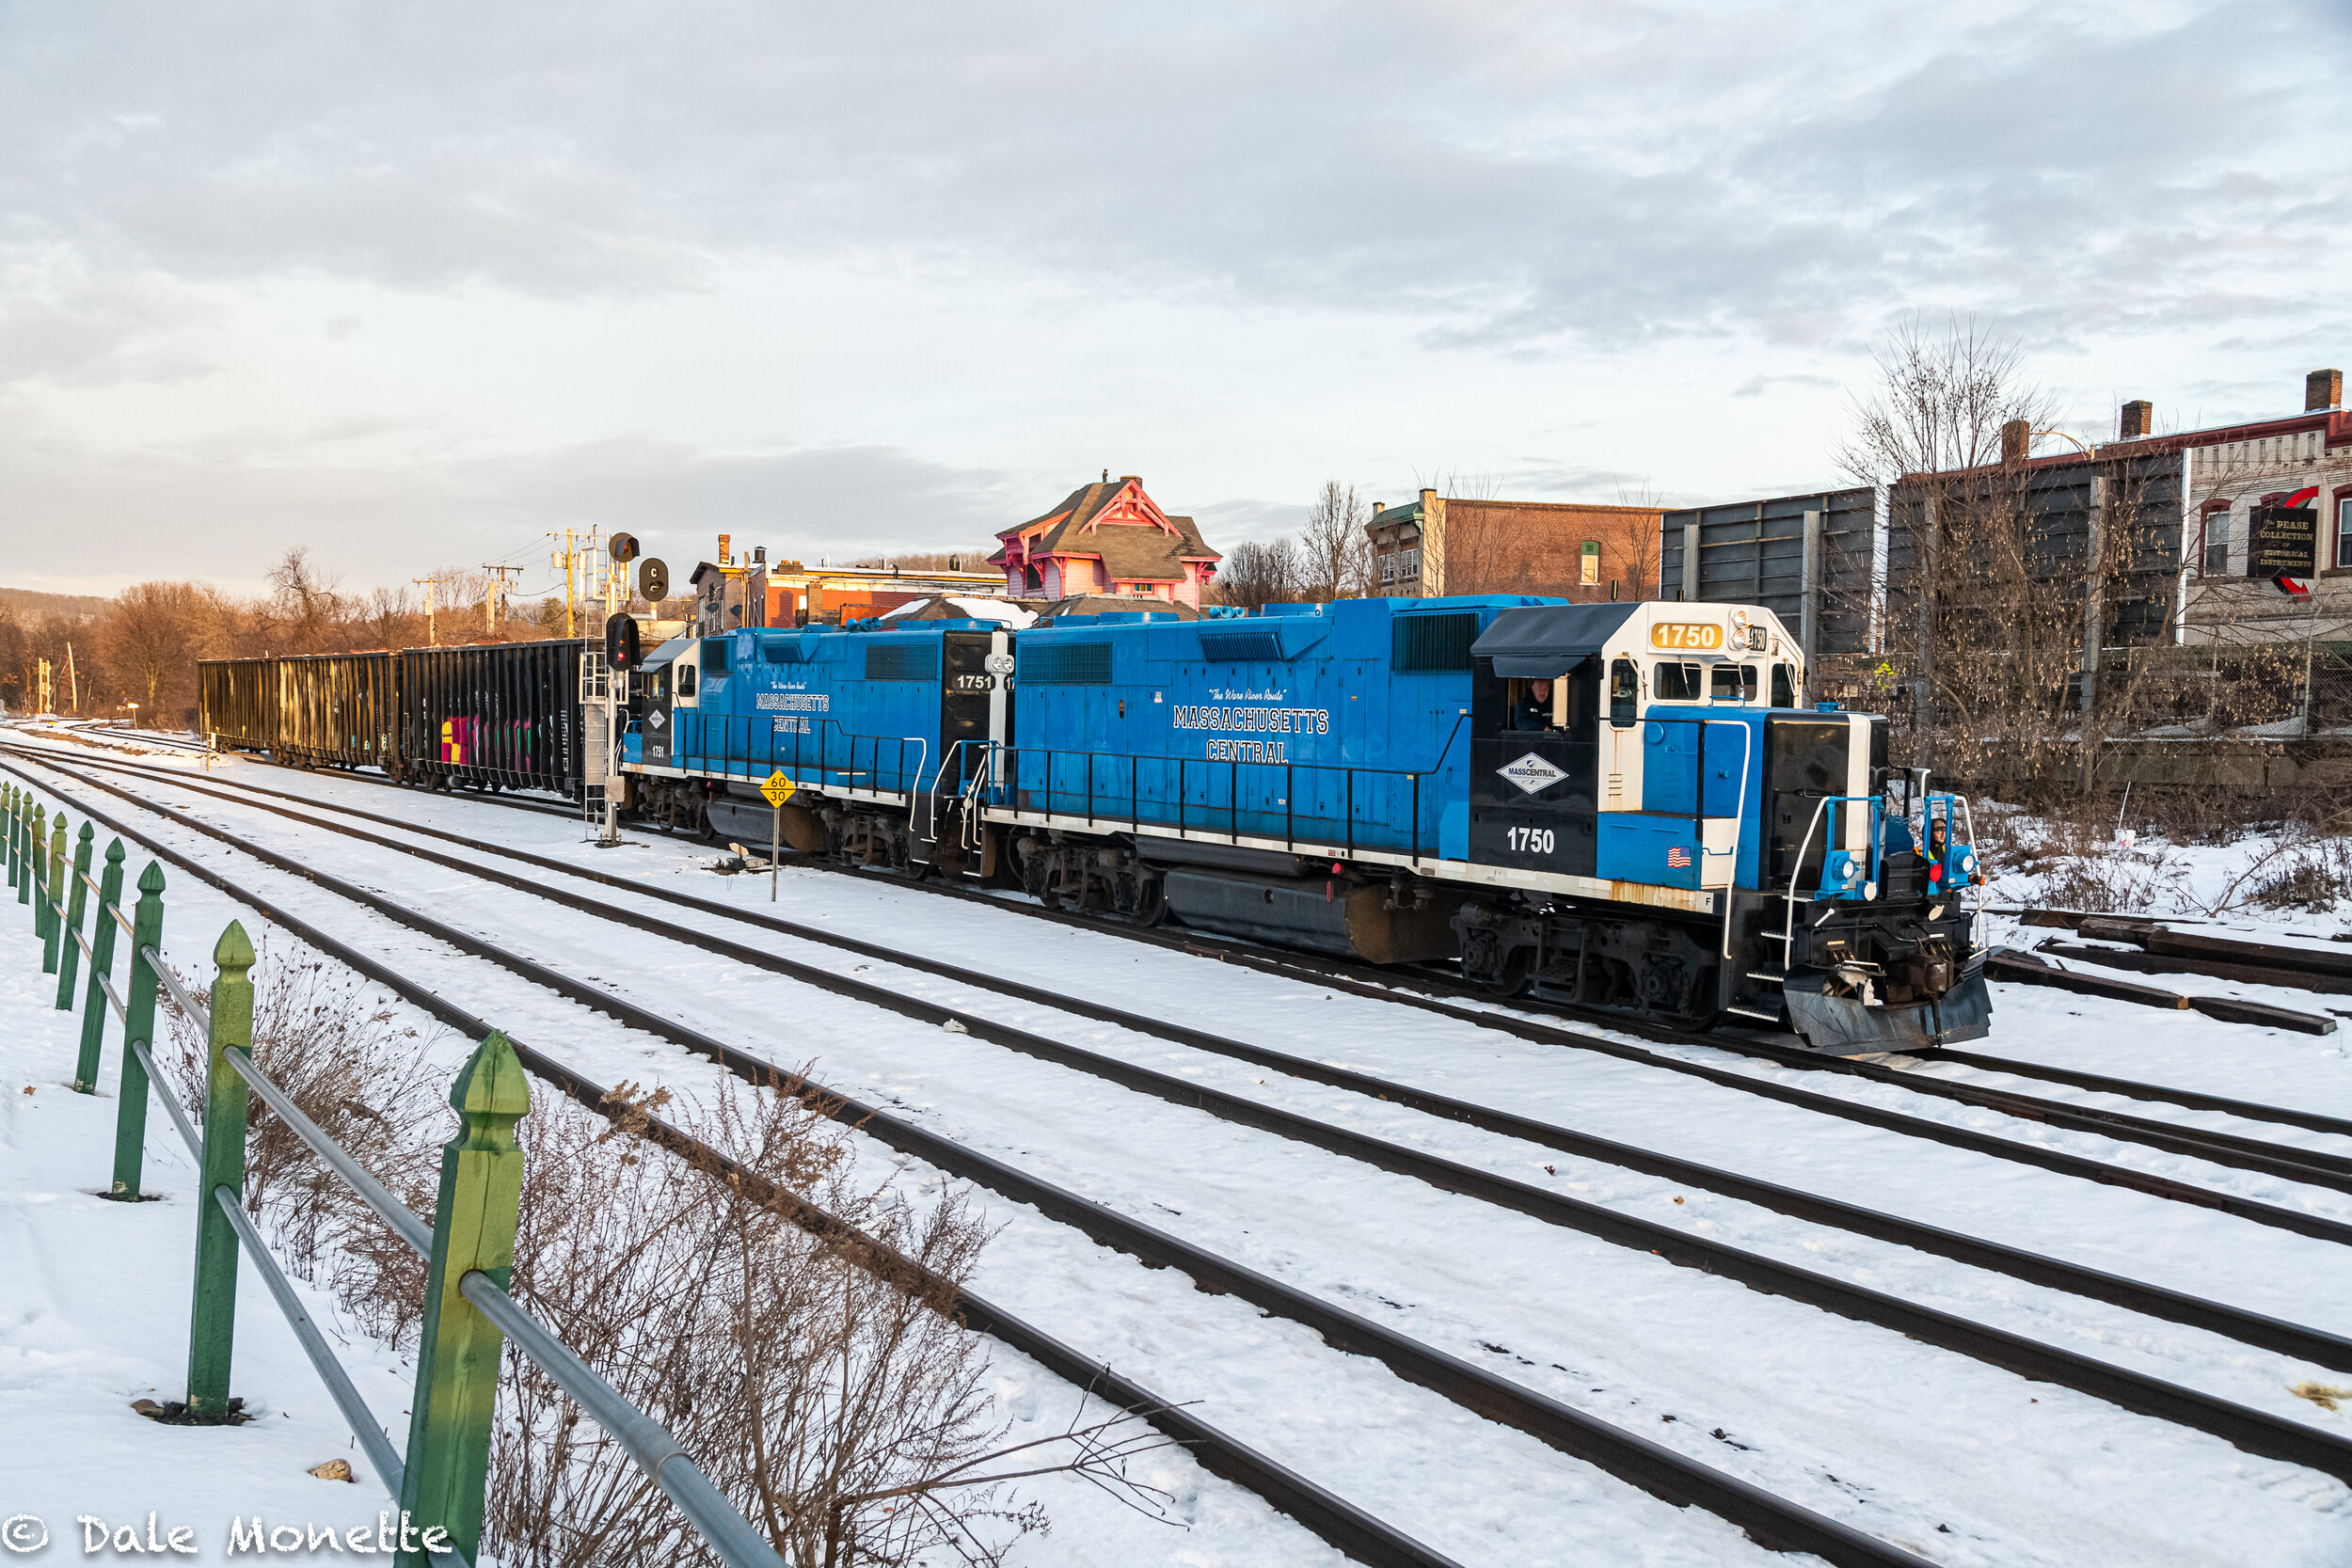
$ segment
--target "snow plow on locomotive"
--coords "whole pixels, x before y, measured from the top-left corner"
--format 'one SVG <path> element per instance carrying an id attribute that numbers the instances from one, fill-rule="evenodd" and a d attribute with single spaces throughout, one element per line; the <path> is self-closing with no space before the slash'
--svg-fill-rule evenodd
<path id="1" fill-rule="evenodd" d="M 1190 623 L 1152 612 L 1072 616 L 1028 628 L 985 620 L 733 632 L 665 642 L 637 674 L 619 765 L 638 808 L 745 843 L 765 842 L 771 819 L 758 784 L 779 771 L 793 787 L 780 828 L 792 848 L 854 865 L 1021 888 L 1044 902 L 1397 964 L 1446 960 L 1499 996 L 1533 990 L 1688 1028 L 1739 1021 L 1794 1029 L 1818 1050 L 1872 1052 L 1981 1038 L 1990 1012 L 1967 892 L 1977 879 L 1966 802 L 1887 764 L 1883 718 L 1799 705 L 1804 673 L 1788 633 L 1769 611 L 1715 604 L 1578 604 L 1502 595 L 1438 600 L 1361 599 Z"/>

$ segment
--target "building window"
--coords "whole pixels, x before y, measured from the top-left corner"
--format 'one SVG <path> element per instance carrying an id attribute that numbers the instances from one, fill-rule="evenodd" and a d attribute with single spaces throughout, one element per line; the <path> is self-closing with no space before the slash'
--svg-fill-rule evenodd
<path id="1" fill-rule="evenodd" d="M 2225 576 L 2229 569 L 2231 515 L 2227 508 L 2217 508 L 2207 513 L 2204 519 L 2204 532 L 2200 571 L 2206 576 Z"/>
<path id="2" fill-rule="evenodd" d="M 2334 561 L 2338 567 L 2352 566 L 2352 496 L 2338 496 L 2335 529 L 2336 540 Z"/>
<path id="3" fill-rule="evenodd" d="M 1392 583 L 1396 580 L 1398 559 L 1394 553 L 1380 556 L 1380 580 L 1384 585 Z"/>

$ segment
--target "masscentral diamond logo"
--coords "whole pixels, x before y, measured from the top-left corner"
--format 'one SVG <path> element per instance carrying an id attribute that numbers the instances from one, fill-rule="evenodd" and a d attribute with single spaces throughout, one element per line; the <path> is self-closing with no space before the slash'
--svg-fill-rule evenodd
<path id="1" fill-rule="evenodd" d="M 1530 752 L 1498 769 L 1499 774 L 1530 795 L 1537 794 L 1568 776 L 1563 770 L 1534 753 Z"/>

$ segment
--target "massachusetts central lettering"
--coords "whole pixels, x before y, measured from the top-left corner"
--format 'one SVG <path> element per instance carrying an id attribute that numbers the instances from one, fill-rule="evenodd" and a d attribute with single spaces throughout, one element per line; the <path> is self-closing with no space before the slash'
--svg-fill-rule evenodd
<path id="1" fill-rule="evenodd" d="M 1328 710 L 1256 705 L 1243 706 L 1194 706 L 1178 705 L 1170 710 L 1173 728 L 1230 732 L 1278 734 L 1327 734 Z"/>
<path id="2" fill-rule="evenodd" d="M 1170 708 L 1172 728 L 1232 733 L 1256 736 L 1322 735 L 1328 733 L 1329 710 L 1269 705 L 1176 705 Z M 1204 746 L 1207 759 L 1280 764 L 1291 760 L 1286 744 L 1278 739 L 1209 739 Z"/>
<path id="3" fill-rule="evenodd" d="M 830 694 L 792 691 L 758 693 L 755 706 L 759 710 L 793 715 L 774 720 L 773 730 L 776 734 L 808 734 L 813 733 L 807 715 L 829 713 Z"/>

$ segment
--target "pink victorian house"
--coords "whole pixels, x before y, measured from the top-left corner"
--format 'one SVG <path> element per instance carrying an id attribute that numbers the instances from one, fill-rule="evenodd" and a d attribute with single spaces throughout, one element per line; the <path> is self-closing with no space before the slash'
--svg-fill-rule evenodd
<path id="1" fill-rule="evenodd" d="M 1088 594 L 1147 596 L 1197 608 L 1222 555 L 1207 546 L 1191 517 L 1168 515 L 1144 491 L 1139 476 L 1122 476 L 1115 482 L 1082 485 L 1050 512 L 998 535 L 1004 547 L 989 561 L 1005 570 L 1008 593 L 1018 597 L 1060 599 Z"/>

